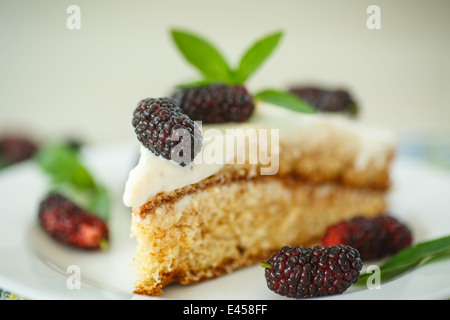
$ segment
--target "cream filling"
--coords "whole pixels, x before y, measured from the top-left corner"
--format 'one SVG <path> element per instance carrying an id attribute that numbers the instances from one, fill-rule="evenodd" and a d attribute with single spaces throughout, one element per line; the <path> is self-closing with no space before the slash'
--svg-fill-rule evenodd
<path id="1" fill-rule="evenodd" d="M 300 162 L 302 151 L 325 147 L 330 136 L 340 135 L 341 141 L 347 141 L 346 146 L 352 154 L 356 154 L 353 165 L 359 170 L 364 170 L 369 163 L 381 166 L 385 165 L 389 155 L 395 144 L 394 134 L 389 130 L 365 126 L 345 116 L 334 114 L 302 114 L 272 105 L 265 104 L 258 104 L 255 113 L 247 123 L 228 123 L 216 125 L 202 125 L 202 131 L 203 139 L 202 150 L 191 164 L 183 167 L 174 162 L 156 156 L 144 147 L 140 147 L 140 159 L 136 167 L 130 171 L 123 197 L 123 201 L 126 206 L 138 208 L 144 204 L 152 197 L 161 192 L 169 192 L 200 181 L 216 173 L 227 163 L 240 163 L 244 161 L 256 161 L 267 165 L 269 169 L 261 174 L 275 174 L 277 170 L 276 164 L 279 156 L 278 143 L 298 146 Z M 257 139 L 257 147 L 253 148 L 254 144 L 249 142 Z M 244 135 L 248 140 L 241 140 Z"/>

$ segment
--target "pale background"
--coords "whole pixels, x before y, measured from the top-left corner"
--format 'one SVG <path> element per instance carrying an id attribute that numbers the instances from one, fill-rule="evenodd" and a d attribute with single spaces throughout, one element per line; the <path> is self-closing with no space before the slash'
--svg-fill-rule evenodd
<path id="1" fill-rule="evenodd" d="M 173 45 L 168 33 L 171 27 L 187 28 L 210 39 L 223 50 L 228 60 L 234 64 L 252 41 L 272 31 L 283 29 L 286 33 L 276 52 L 248 83 L 250 91 L 271 87 L 283 89 L 295 84 L 313 82 L 326 86 L 348 88 L 362 107 L 360 121 L 390 128 L 398 132 L 400 137 L 427 136 L 445 140 L 450 130 L 450 1 L 363 1 L 237 0 L 211 1 L 198 0 L 184 1 L 124 1 L 0 0 L 0 133 L 13 130 L 26 132 L 43 141 L 69 136 L 77 137 L 86 142 L 101 143 L 135 138 L 131 125 L 131 114 L 140 98 L 168 95 L 176 83 L 196 79 L 198 73 L 184 61 Z M 81 9 L 81 30 L 70 30 L 66 27 L 67 7 L 76 3 Z M 367 7 L 376 3 L 381 9 L 381 30 L 370 30 L 366 27 Z"/>

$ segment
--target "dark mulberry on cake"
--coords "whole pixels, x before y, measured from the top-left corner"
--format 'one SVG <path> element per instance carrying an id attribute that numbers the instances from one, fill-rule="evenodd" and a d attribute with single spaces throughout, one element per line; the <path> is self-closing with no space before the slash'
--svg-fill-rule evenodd
<path id="1" fill-rule="evenodd" d="M 321 240 L 322 245 L 333 245 L 340 244 L 352 246 L 358 250 L 363 260 L 380 259 L 392 255 L 405 248 L 411 245 L 412 241 L 412 232 L 407 226 L 393 217 L 385 215 L 373 218 L 361 217 L 357 217 L 347 221 L 343 221 L 329 227 Z"/>
<path id="2" fill-rule="evenodd" d="M 359 279 L 360 272 L 362 268 L 362 263 L 358 251 L 352 247 L 340 245 L 326 247 L 318 246 L 313 248 L 300 246 L 292 247 L 286 246 L 278 251 L 266 262 L 261 265 L 265 268 L 265 275 L 268 288 L 278 294 L 284 296 L 292 298 L 310 298 L 344 293 L 349 287 Z"/>
<path id="3" fill-rule="evenodd" d="M 179 89 L 173 96 L 174 100 L 178 103 L 183 112 L 187 114 L 190 118 L 196 121 L 202 121 L 206 123 L 243 122 L 247 121 L 253 113 L 254 107 L 253 97 L 245 87 L 237 85 L 215 84 L 212 85 Z"/>
<path id="4" fill-rule="evenodd" d="M 43 229 L 59 242 L 68 245 L 81 249 L 94 250 L 102 249 L 107 242 L 109 237 L 108 225 L 100 218 L 84 210 L 67 198 L 57 193 L 52 193 L 42 200 L 39 206 L 38 218 Z"/>
<path id="5" fill-rule="evenodd" d="M 171 98 L 149 98 L 141 100 L 134 112 L 132 122 L 138 139 L 142 144 L 156 155 L 174 161 L 183 166 L 191 162 L 200 151 L 202 142 L 202 136 L 198 124 L 189 118 Z"/>
<path id="6" fill-rule="evenodd" d="M 327 112 L 331 112 L 344 113 L 355 116 L 358 112 L 358 107 L 356 103 L 353 98 L 348 91 L 342 90 L 329 90 L 321 88 L 315 87 L 294 87 L 290 89 L 291 93 L 299 97 L 309 104 L 318 111 Z"/>

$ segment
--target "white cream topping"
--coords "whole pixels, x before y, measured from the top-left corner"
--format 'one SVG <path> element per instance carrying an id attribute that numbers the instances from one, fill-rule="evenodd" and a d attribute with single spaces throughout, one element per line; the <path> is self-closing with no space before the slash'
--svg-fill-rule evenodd
<path id="1" fill-rule="evenodd" d="M 130 171 L 128 179 L 126 183 L 123 199 L 125 205 L 131 207 L 138 207 L 142 205 L 152 196 L 160 192 L 166 192 L 175 190 L 184 186 L 196 183 L 212 175 L 220 170 L 223 166 L 223 164 L 192 163 L 184 167 L 174 162 L 155 155 L 143 146 L 140 147 L 140 159 L 136 167 Z"/>
<path id="2" fill-rule="evenodd" d="M 203 141 L 202 150 L 191 164 L 183 167 L 176 163 L 156 156 L 144 147 L 140 149 L 141 156 L 139 162 L 135 168 L 130 171 L 123 197 L 124 204 L 129 207 L 139 207 L 146 203 L 151 197 L 161 192 L 169 192 L 188 185 L 196 183 L 216 173 L 227 163 L 233 163 L 237 162 L 236 155 L 246 151 L 247 160 L 253 156 L 265 163 L 278 160 L 278 148 L 270 147 L 278 145 L 278 140 L 283 143 L 298 143 L 299 147 L 299 161 L 301 161 L 301 151 L 310 148 L 325 148 L 329 137 L 336 134 L 342 135 L 349 143 L 345 145 L 357 155 L 354 164 L 357 169 L 362 170 L 370 163 L 378 165 L 384 165 L 387 155 L 394 146 L 395 142 L 394 136 L 391 131 L 385 129 L 367 127 L 345 116 L 333 114 L 302 114 L 279 107 L 263 103 L 258 105 L 250 121 L 245 123 L 228 123 L 216 125 L 202 125 Z M 249 145 L 240 145 L 236 142 L 242 131 L 250 130 L 266 129 L 268 141 L 267 146 L 259 142 L 259 150 L 242 150 Z M 231 152 L 225 148 L 229 143 L 234 144 L 235 152 Z M 267 133 L 270 129 L 272 134 Z M 214 149 L 216 153 L 210 152 Z"/>

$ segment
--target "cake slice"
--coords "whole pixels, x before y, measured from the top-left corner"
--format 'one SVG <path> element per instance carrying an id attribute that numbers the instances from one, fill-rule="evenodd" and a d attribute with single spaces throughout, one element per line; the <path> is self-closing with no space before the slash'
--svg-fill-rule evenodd
<path id="1" fill-rule="evenodd" d="M 386 196 L 390 187 L 390 165 L 395 153 L 395 144 L 391 132 L 380 128 L 369 128 L 348 117 L 337 114 L 302 114 L 265 103 L 258 103 L 248 121 L 236 123 L 205 124 L 201 127 L 202 147 L 194 152 L 192 162 L 180 164 L 156 154 L 142 145 L 139 163 L 130 173 L 124 193 L 124 203 L 132 209 L 131 233 L 137 240 L 137 248 L 133 263 L 136 273 L 135 293 L 158 296 L 168 284 L 175 282 L 188 284 L 214 278 L 267 259 L 273 252 L 286 245 L 299 245 L 306 246 L 315 244 L 329 225 L 357 216 L 377 216 L 386 211 Z"/>

